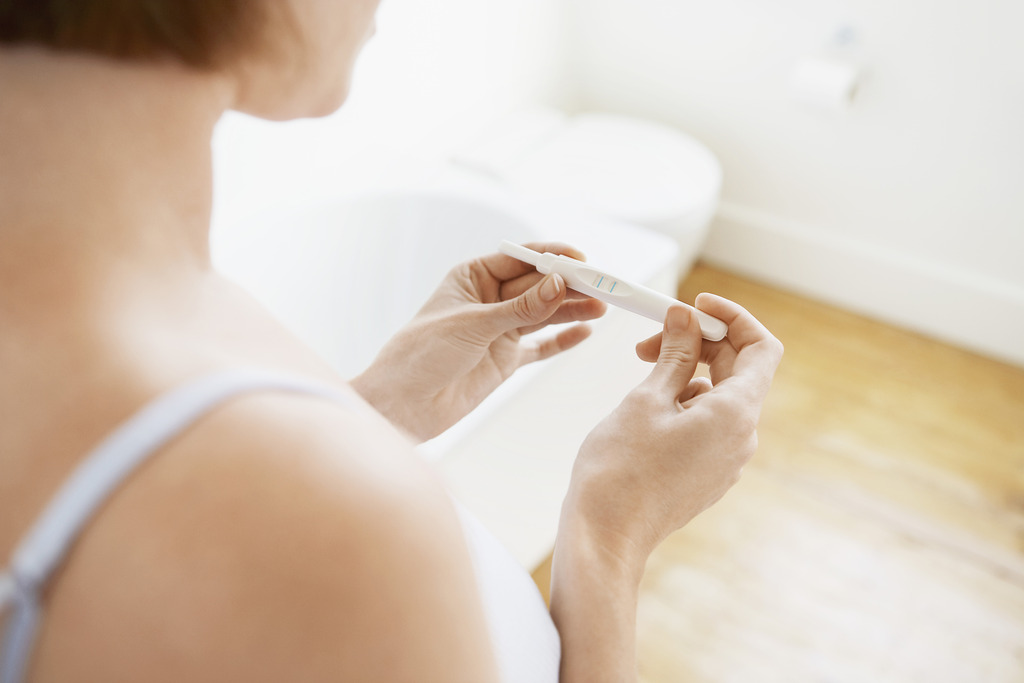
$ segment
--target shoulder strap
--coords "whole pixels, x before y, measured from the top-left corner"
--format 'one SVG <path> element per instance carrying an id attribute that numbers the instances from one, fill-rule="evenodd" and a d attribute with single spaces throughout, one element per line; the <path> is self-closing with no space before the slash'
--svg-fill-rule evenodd
<path id="1" fill-rule="evenodd" d="M 0 575 L 0 616 L 12 609 L 0 655 L 0 683 L 16 683 L 22 679 L 39 616 L 39 596 L 42 589 L 94 513 L 130 473 L 148 457 L 214 407 L 237 395 L 257 391 L 287 391 L 316 395 L 354 407 L 354 401 L 341 390 L 318 381 L 254 370 L 232 370 L 205 376 L 161 395 L 143 407 L 92 450 L 64 483 L 14 552 L 8 572 Z"/>

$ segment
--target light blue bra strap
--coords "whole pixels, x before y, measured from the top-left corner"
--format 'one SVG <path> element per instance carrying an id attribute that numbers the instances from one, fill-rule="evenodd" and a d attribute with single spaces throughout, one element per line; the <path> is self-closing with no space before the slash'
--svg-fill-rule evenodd
<path id="1" fill-rule="evenodd" d="M 16 593 L 16 585 L 12 576 L 3 572 L 0 576 L 0 616 L 2 616 L 13 601 Z"/>
<path id="2" fill-rule="evenodd" d="M 356 405 L 349 396 L 337 388 L 312 380 L 254 370 L 234 370 L 209 375 L 159 396 L 141 409 L 90 452 L 65 482 L 15 551 L 7 574 L 0 575 L 0 617 L 10 611 L 0 656 L 0 683 L 19 683 L 22 679 L 40 616 L 40 594 L 47 581 L 67 553 L 75 539 L 95 512 L 131 472 L 148 457 L 214 407 L 236 395 L 257 391 L 289 391 L 315 395 L 352 406 Z"/>
<path id="3" fill-rule="evenodd" d="M 26 589 L 13 575 L 4 575 L 10 591 L 0 603 L 0 615 L 5 615 L 9 609 L 11 613 L 7 621 L 0 663 L 0 683 L 19 683 L 24 679 L 26 665 L 36 636 L 41 616 L 38 591 Z"/>

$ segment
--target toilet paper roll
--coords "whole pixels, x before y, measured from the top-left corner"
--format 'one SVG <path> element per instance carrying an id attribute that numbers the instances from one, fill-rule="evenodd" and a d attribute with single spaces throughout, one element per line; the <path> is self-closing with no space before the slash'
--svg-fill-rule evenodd
<path id="1" fill-rule="evenodd" d="M 795 100 L 817 109 L 842 110 L 852 105 L 860 78 L 860 69 L 853 63 L 824 59 L 805 59 L 797 64 L 790 77 L 790 93 Z"/>

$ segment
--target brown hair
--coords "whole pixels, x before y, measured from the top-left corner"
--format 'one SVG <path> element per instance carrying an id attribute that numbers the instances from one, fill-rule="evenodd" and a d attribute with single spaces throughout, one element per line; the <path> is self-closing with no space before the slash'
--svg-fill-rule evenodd
<path id="1" fill-rule="evenodd" d="M 190 66 L 208 69 L 222 66 L 263 46 L 269 6 L 280 0 L 0 0 L 0 44 L 39 44 L 56 49 L 84 51 L 115 58 L 145 60 L 173 57 Z"/>

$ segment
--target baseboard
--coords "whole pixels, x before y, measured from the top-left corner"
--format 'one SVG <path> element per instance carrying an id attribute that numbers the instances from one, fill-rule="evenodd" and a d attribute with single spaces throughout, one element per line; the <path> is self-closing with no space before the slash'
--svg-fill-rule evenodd
<path id="1" fill-rule="evenodd" d="M 701 258 L 712 264 L 984 355 L 1024 368 L 1024 289 L 974 273 L 950 268 L 904 254 L 884 252 L 854 240 L 822 237 L 808 228 L 727 202 L 721 205 Z"/>

